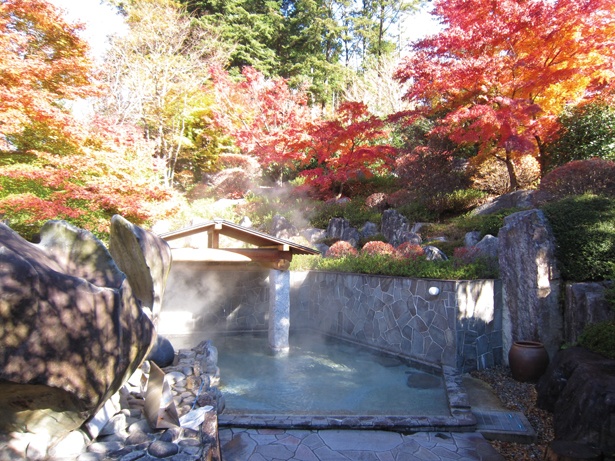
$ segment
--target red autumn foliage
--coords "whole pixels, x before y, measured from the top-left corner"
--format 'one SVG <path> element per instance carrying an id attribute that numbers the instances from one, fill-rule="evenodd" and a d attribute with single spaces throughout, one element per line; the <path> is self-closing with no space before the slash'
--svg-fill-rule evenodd
<path id="1" fill-rule="evenodd" d="M 287 165 L 297 154 L 293 144 L 302 137 L 306 125 L 312 120 L 311 111 L 307 104 L 307 93 L 303 90 L 292 91 L 284 78 L 267 79 L 263 74 L 251 67 L 245 67 L 242 71 L 242 79 L 234 80 L 227 72 L 219 68 L 213 68 L 212 73 L 218 109 L 214 113 L 214 124 L 232 137 L 243 153 L 255 156 L 264 168 L 271 164 Z"/>
<path id="2" fill-rule="evenodd" d="M 412 82 L 405 98 L 417 106 L 416 115 L 441 117 L 447 114 L 432 134 L 444 134 L 457 143 L 477 145 L 479 157 L 500 156 L 509 167 L 515 158 L 526 155 L 537 157 L 541 165 L 545 164 L 545 143 L 553 134 L 559 113 L 565 105 L 591 94 L 596 94 L 612 81 L 615 52 L 612 41 L 615 31 L 615 3 L 611 0 L 596 0 L 585 2 L 574 0 L 547 1 L 543 0 L 504 0 L 494 1 L 438 0 L 435 4 L 434 13 L 445 27 L 439 34 L 415 42 L 409 55 L 397 75 L 401 82 Z M 514 168 L 509 168 L 510 189 L 518 188 Z"/>
<path id="3" fill-rule="evenodd" d="M 91 83 L 91 63 L 87 56 L 87 43 L 78 36 L 83 26 L 67 24 L 61 11 L 45 0 L 5 0 L 0 3 L 0 96 L 0 135 L 5 143 L 12 136 L 19 136 L 27 127 L 44 127 L 54 134 L 76 143 L 83 139 L 80 127 L 66 108 L 65 102 L 93 95 L 95 87 Z"/>
<path id="4" fill-rule="evenodd" d="M 388 144 L 388 131 L 384 121 L 370 114 L 366 105 L 356 102 L 346 102 L 340 106 L 335 119 L 312 123 L 303 139 L 297 142 L 296 146 L 303 154 L 302 158 L 297 159 L 306 170 L 302 171 L 301 175 L 311 189 L 324 199 L 343 194 L 345 183 L 352 180 L 372 177 L 377 172 L 389 172 L 393 166 L 396 149 Z"/>
<path id="5" fill-rule="evenodd" d="M 387 256 L 391 256 L 396 254 L 395 248 L 391 244 L 379 241 L 371 241 L 366 243 L 361 249 L 361 253 L 372 256 L 381 255 Z"/>
<path id="6" fill-rule="evenodd" d="M 453 259 L 454 259 L 464 264 L 469 264 L 475 261 L 479 254 L 478 248 L 474 246 L 468 247 L 458 247 L 454 249 L 453 254 Z"/>
<path id="7" fill-rule="evenodd" d="M 358 252 L 350 243 L 346 241 L 340 240 L 331 245 L 327 251 L 324 257 L 335 258 L 340 258 L 350 256 L 357 256 Z"/>
<path id="8" fill-rule="evenodd" d="M 410 259 L 415 260 L 425 255 L 424 249 L 420 245 L 409 242 L 405 242 L 401 244 L 396 248 L 396 253 L 397 257 L 404 259 Z"/>
<path id="9" fill-rule="evenodd" d="M 592 159 L 572 161 L 557 168 L 548 173 L 542 180 L 540 186 L 540 191 L 547 193 L 552 199 L 557 199 L 572 195 L 578 195 L 586 193 L 603 194 L 615 197 L 615 162 L 596 158 Z"/>
<path id="10" fill-rule="evenodd" d="M 453 161 L 453 156 L 451 152 L 433 150 L 426 146 L 415 147 L 412 152 L 401 156 L 395 162 L 395 172 L 401 180 L 405 183 L 407 188 L 421 195 L 426 196 L 449 192 L 466 187 L 467 181 L 465 174 L 457 169 Z"/>

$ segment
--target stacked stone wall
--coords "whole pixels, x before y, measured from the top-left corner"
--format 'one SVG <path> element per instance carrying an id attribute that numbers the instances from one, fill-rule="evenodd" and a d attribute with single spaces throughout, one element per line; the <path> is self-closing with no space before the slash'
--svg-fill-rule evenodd
<path id="1" fill-rule="evenodd" d="M 451 281 L 312 271 L 308 272 L 290 272 L 290 329 L 309 330 L 351 341 L 427 363 L 451 366 L 463 372 L 485 368 L 502 363 L 502 315 L 501 284 L 498 280 Z M 222 268 L 214 269 L 199 264 L 177 263 L 172 268 L 163 305 L 160 334 L 179 334 L 197 331 L 211 332 L 236 331 L 266 331 L 268 327 L 269 291 L 269 271 Z"/>

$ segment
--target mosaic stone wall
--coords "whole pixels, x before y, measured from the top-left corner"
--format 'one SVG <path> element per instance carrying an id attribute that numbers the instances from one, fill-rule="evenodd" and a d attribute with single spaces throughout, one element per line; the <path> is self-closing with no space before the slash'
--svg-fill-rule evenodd
<path id="1" fill-rule="evenodd" d="M 462 372 L 485 368 L 502 363 L 502 321 L 501 284 L 494 280 L 466 281 L 452 281 L 417 279 L 323 272 L 311 272 L 291 274 L 291 326 L 304 326 L 315 330 L 398 354 L 407 356 L 415 360 L 452 366 Z"/>
<path id="2" fill-rule="evenodd" d="M 308 329 L 367 345 L 427 363 L 451 366 L 463 372 L 485 368 L 502 363 L 502 307 L 501 284 L 498 280 L 454 281 L 403 278 L 314 271 L 310 272 L 292 272 L 290 279 L 290 329 Z M 213 270 L 193 264 L 184 263 L 173 266 L 164 299 L 159 333 L 178 333 L 202 330 L 225 331 L 262 331 L 267 329 L 269 294 L 269 270 Z M 176 321 L 183 318 L 187 319 L 183 324 Z"/>

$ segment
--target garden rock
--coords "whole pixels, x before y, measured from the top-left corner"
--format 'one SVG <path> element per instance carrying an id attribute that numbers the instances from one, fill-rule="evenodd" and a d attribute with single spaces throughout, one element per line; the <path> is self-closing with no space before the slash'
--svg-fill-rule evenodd
<path id="1" fill-rule="evenodd" d="M 560 278 L 555 256 L 555 242 L 544 213 L 539 210 L 526 210 L 507 216 L 504 220 L 504 225 L 498 233 L 500 278 L 502 282 L 504 295 L 505 317 L 509 319 L 509 323 L 504 325 L 503 339 L 504 351 L 508 351 L 514 341 L 527 340 L 542 342 L 552 359 L 563 341 L 563 318 L 559 304 Z"/>
<path id="2" fill-rule="evenodd" d="M 327 237 L 326 236 L 326 231 L 322 229 L 312 228 L 307 228 L 300 233 L 310 244 L 315 244 Z"/>
<path id="3" fill-rule="evenodd" d="M 50 447 L 78 427 L 99 409 L 123 384 L 145 358 L 155 337 L 154 325 L 145 314 L 127 279 L 115 264 L 102 243 L 91 234 L 60 221 L 52 221 L 42 227 L 40 244 L 32 244 L 4 225 L 0 223 L 0 297 L 2 304 L 0 315 L 0 407 L 4 409 L 0 416 L 0 432 L 21 432 L 25 426 L 34 439 L 45 433 Z"/>
<path id="4" fill-rule="evenodd" d="M 574 347 L 558 352 L 545 373 L 536 385 L 538 406 L 553 413 L 554 428 L 556 440 L 576 441 L 592 445 L 611 455 L 615 452 L 615 361 L 602 356 L 580 347 Z"/>
<path id="5" fill-rule="evenodd" d="M 470 231 L 465 234 L 464 241 L 464 246 L 467 247 L 472 247 L 476 245 L 480 240 L 481 232 L 479 231 Z"/>
<path id="6" fill-rule="evenodd" d="M 402 215 L 394 209 L 389 209 L 384 211 L 382 215 L 381 230 L 382 233 L 390 244 L 394 246 L 398 246 L 405 241 L 405 237 L 410 231 L 409 221 Z"/>
<path id="7" fill-rule="evenodd" d="M 349 221 L 343 218 L 332 218 L 329 222 L 327 227 L 326 234 L 326 238 L 331 239 L 335 239 L 342 240 L 344 233 L 350 226 Z"/>
<path id="8" fill-rule="evenodd" d="M 426 260 L 429 261 L 444 261 L 449 259 L 441 250 L 434 246 L 427 245 L 423 247 Z"/>
<path id="9" fill-rule="evenodd" d="M 168 339 L 158 335 L 155 343 L 146 360 L 153 362 L 157 365 L 162 368 L 172 365 L 173 361 L 175 357 L 175 351 L 173 346 Z"/>
<path id="10" fill-rule="evenodd" d="M 566 343 L 576 343 L 580 334 L 586 325 L 600 322 L 615 319 L 615 312 L 605 298 L 605 292 L 608 287 L 613 287 L 613 281 L 603 282 L 569 283 L 565 286 L 564 327 L 564 338 Z"/>
<path id="11" fill-rule="evenodd" d="M 516 208 L 525 209 L 533 208 L 534 206 L 536 191 L 532 190 L 520 190 L 505 194 L 500 196 L 491 201 L 480 206 L 474 209 L 470 214 L 477 215 L 486 215 L 493 214 L 506 209 Z"/>
<path id="12" fill-rule="evenodd" d="M 360 237 L 363 239 L 368 239 L 378 234 L 378 227 L 375 223 L 367 221 L 363 226 L 360 231 Z"/>
<path id="13" fill-rule="evenodd" d="M 499 241 L 497 237 L 487 234 L 475 246 L 478 252 L 478 256 L 497 260 L 498 256 Z"/>
<path id="14" fill-rule="evenodd" d="M 135 296 L 141 301 L 142 306 L 150 310 L 155 325 L 159 316 L 163 295 L 171 264 L 171 250 L 167 242 L 154 234 L 134 225 L 119 215 L 114 215 L 111 220 L 111 228 L 109 246 L 109 251 L 117 265 L 126 276 Z"/>
<path id="15" fill-rule="evenodd" d="M 288 240 L 292 237 L 297 236 L 299 233 L 296 227 L 286 218 L 280 215 L 276 214 L 273 218 L 272 222 L 272 226 L 271 235 L 275 236 L 275 237 Z"/>
<path id="16" fill-rule="evenodd" d="M 325 256 L 330 247 L 328 245 L 320 243 L 321 244 L 315 244 L 315 249 L 316 249 L 320 252 L 323 257 Z"/>
<path id="17" fill-rule="evenodd" d="M 407 219 L 394 209 L 390 209 L 383 212 L 381 226 L 381 232 L 390 244 L 396 247 L 403 243 L 408 242 L 415 244 L 419 244 L 422 243 L 422 238 L 418 234 L 411 232 L 410 225 Z"/>
<path id="18" fill-rule="evenodd" d="M 359 232 L 356 228 L 352 227 L 347 227 L 349 228 L 346 228 L 342 236 L 342 240 L 349 242 L 352 246 L 357 247 L 358 244 L 360 240 L 361 236 Z"/>
<path id="19" fill-rule="evenodd" d="M 241 218 L 238 224 L 243 227 L 248 228 L 252 228 L 253 226 L 253 224 L 249 217 L 245 216 Z"/>

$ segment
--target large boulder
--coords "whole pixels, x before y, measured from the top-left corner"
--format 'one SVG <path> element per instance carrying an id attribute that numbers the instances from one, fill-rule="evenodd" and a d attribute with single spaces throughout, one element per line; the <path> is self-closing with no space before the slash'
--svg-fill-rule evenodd
<path id="1" fill-rule="evenodd" d="M 615 319 L 615 312 L 611 307 L 605 296 L 607 288 L 614 286 L 612 281 L 601 282 L 567 283 L 565 287 L 564 308 L 564 338 L 567 343 L 576 343 L 580 334 L 587 325 L 604 321 Z"/>
<path id="2" fill-rule="evenodd" d="M 604 452 L 611 455 L 615 453 L 615 361 L 580 347 L 574 347 L 558 352 L 545 373 L 536 385 L 538 406 L 553 413 L 554 430 L 556 440 L 575 441 L 598 447 Z"/>
<path id="3" fill-rule="evenodd" d="M 157 324 L 158 317 L 160 312 L 164 291 L 169 273 L 172 259 L 170 247 L 165 241 L 154 234 L 134 225 L 119 215 L 114 215 L 112 219 L 109 246 L 109 252 L 117 265 L 126 276 L 133 290 L 134 294 L 141 302 L 143 307 L 148 309 L 151 313 L 154 323 Z"/>
<path id="4" fill-rule="evenodd" d="M 104 405 L 136 369 L 147 355 L 156 337 L 153 323 L 144 313 L 141 300 L 136 296 L 126 276 L 115 263 L 103 244 L 90 233 L 60 221 L 50 221 L 42 227 L 40 244 L 29 243 L 7 226 L 0 224 L 0 409 L 0 433 L 26 433 L 45 438 L 50 445 L 78 427 Z M 136 239 L 152 240 L 143 229 L 138 229 Z"/>
<path id="5" fill-rule="evenodd" d="M 390 244 L 396 247 L 403 243 L 408 242 L 415 244 L 422 244 L 422 239 L 419 235 L 411 231 L 411 227 L 408 219 L 393 209 L 389 209 L 384 211 L 382 215 L 381 230 L 382 233 Z"/>
<path id="6" fill-rule="evenodd" d="M 504 219 L 504 225 L 498 233 L 498 257 L 504 296 L 505 316 L 506 322 L 503 333 L 504 351 L 508 351 L 514 341 L 527 340 L 542 342 L 552 359 L 563 342 L 563 317 L 559 306 L 560 278 L 555 259 L 555 241 L 545 216 L 542 211 L 534 209 L 511 214 Z"/>
<path id="7" fill-rule="evenodd" d="M 502 195 L 476 208 L 472 212 L 473 215 L 484 215 L 493 214 L 503 210 L 515 208 L 524 209 L 533 208 L 536 201 L 536 191 L 532 190 L 520 190 Z"/>

